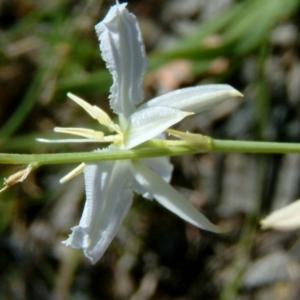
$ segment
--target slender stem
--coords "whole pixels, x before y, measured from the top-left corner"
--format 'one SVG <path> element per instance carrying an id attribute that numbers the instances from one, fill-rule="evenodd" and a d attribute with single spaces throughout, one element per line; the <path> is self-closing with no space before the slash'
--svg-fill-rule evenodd
<path id="1" fill-rule="evenodd" d="M 287 143 L 267 142 L 245 141 L 218 140 L 212 139 L 211 142 L 211 152 L 233 152 L 256 153 L 267 153 L 271 154 L 282 153 L 300 153 L 300 143 Z"/>
<path id="2" fill-rule="evenodd" d="M 0 164 L 26 164 L 33 163 L 37 166 L 48 164 L 79 163 L 84 162 L 94 162 L 104 160 L 137 159 L 141 158 L 165 156 L 173 156 L 197 153 L 218 152 L 233 152 L 256 153 L 300 153 L 300 144 L 290 143 L 259 142 L 249 141 L 212 140 L 210 138 L 210 144 L 197 146 L 197 145 L 182 141 L 178 141 L 174 147 L 172 141 L 168 147 L 168 141 L 165 141 L 165 147 L 148 147 L 129 150 L 108 151 L 92 152 L 63 153 L 55 154 L 12 154 L 0 153 Z"/>
<path id="3" fill-rule="evenodd" d="M 148 148 L 144 149 L 128 150 L 92 152 L 63 153 L 55 154 L 10 154 L 0 153 L 0 164 L 28 164 L 33 162 L 40 166 L 40 165 L 51 164 L 79 163 L 84 162 L 94 162 L 104 160 L 138 159 L 141 158 L 180 155 L 199 152 L 199 150 L 194 148 L 182 147 L 173 147 L 169 148 Z"/>

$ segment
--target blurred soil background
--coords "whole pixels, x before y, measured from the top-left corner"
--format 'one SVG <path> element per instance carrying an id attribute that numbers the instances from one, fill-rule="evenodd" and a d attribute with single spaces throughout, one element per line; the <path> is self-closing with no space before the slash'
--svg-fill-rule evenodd
<path id="1" fill-rule="evenodd" d="M 292 232 L 261 231 L 258 221 L 275 209 L 282 207 L 300 196 L 300 155 L 271 155 L 227 154 L 217 153 L 171 158 L 175 166 L 172 184 L 213 221 L 227 229 L 227 234 L 218 235 L 202 231 L 186 223 L 156 203 L 137 197 L 116 238 L 98 263 L 92 266 L 82 253 L 61 244 L 79 220 L 84 202 L 83 177 L 79 176 L 61 186 L 58 180 L 72 169 L 73 165 L 44 166 L 32 173 L 24 182 L 5 191 L 0 196 L 0 299 L 21 300 L 25 299 L 62 300 L 66 299 L 141 300 L 247 299 L 262 300 L 300 299 L 300 250 L 299 229 Z M 205 134 L 221 139 L 259 140 L 289 142 L 300 142 L 300 33 L 299 0 L 168 0 L 129 0 L 129 8 L 139 20 L 149 57 L 149 70 L 144 79 L 146 99 L 180 87 L 211 83 L 229 83 L 244 94 L 243 100 L 229 102 L 203 114 L 191 117 L 178 125 L 176 129 Z M 91 151 L 96 145 L 86 144 L 42 144 L 35 141 L 35 137 L 60 138 L 52 130 L 56 126 L 97 128 L 97 124 L 78 106 L 66 98 L 66 92 L 72 92 L 109 112 L 108 95 L 111 79 L 100 56 L 94 26 L 107 12 L 113 1 L 88 0 L 0 0 L 0 152 L 37 153 Z M 3 165 L 0 170 L 1 179 L 7 177 L 19 168 Z"/>

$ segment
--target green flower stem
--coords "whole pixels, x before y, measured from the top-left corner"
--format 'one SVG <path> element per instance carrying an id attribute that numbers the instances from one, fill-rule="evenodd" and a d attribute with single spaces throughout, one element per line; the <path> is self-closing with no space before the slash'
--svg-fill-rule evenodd
<path id="1" fill-rule="evenodd" d="M 290 143 L 268 142 L 244 141 L 221 140 L 217 140 L 211 139 L 211 152 L 235 152 L 254 153 L 277 154 L 282 153 L 280 154 L 289 153 L 300 153 L 300 143 Z"/>
<path id="2" fill-rule="evenodd" d="M 129 150 L 106 151 L 96 152 L 58 153 L 60 154 L 12 154 L 0 153 L 0 164 L 28 164 L 33 163 L 36 167 L 41 165 L 50 164 L 63 164 L 68 163 L 95 162 L 103 160 L 137 159 L 164 156 L 173 156 L 197 153 L 220 152 L 233 152 L 256 153 L 300 153 L 300 144 L 290 143 L 259 142 L 251 141 L 215 140 L 205 136 L 195 135 L 195 141 L 188 140 L 184 141 L 161 140 L 157 139 L 148 142 L 135 149 Z"/>
<path id="3" fill-rule="evenodd" d="M 64 153 L 54 154 L 10 154 L 0 153 L 0 164 L 26 164 L 33 163 L 38 166 L 48 164 L 63 164 L 68 163 L 95 162 L 103 160 L 113 160 L 130 159 L 134 159 L 164 156 L 169 156 L 180 155 L 199 152 L 200 151 L 194 148 L 184 147 L 171 147 L 169 148 L 150 148 L 130 150 L 91 152 Z"/>

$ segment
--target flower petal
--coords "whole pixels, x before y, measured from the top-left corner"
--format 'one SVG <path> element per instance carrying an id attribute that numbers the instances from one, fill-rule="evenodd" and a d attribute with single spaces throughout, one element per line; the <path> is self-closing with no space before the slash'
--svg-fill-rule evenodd
<path id="1" fill-rule="evenodd" d="M 84 171 L 86 194 L 86 201 L 82 217 L 78 226 L 72 227 L 72 232 L 68 239 L 64 242 L 67 246 L 83 249 L 86 256 L 94 263 L 102 256 L 116 234 L 123 220 L 131 205 L 133 196 L 130 186 L 131 179 L 128 177 L 129 161 L 120 161 L 114 162 L 108 161 L 91 165 L 87 165 Z"/>
<path id="2" fill-rule="evenodd" d="M 297 199 L 299 200 L 293 202 L 286 206 L 273 212 L 260 222 L 262 226 L 262 229 L 266 229 L 271 228 L 277 230 L 283 231 L 287 231 L 297 229 L 300 227 L 300 199 Z"/>
<path id="3" fill-rule="evenodd" d="M 242 97 L 242 94 L 230 86 L 223 84 L 213 84 L 209 85 L 205 85 L 187 88 L 180 89 L 164 94 L 149 101 L 142 105 L 139 109 L 143 109 L 148 107 L 163 106 L 167 106 L 175 108 L 186 111 L 190 111 L 196 113 L 202 112 L 235 97 Z"/>
<path id="4" fill-rule="evenodd" d="M 173 165 L 170 162 L 170 157 L 157 157 L 153 158 L 141 159 L 140 162 L 145 165 L 161 177 L 164 181 L 168 182 L 170 181 L 173 169 Z M 153 195 L 151 191 L 147 190 L 145 190 L 135 179 L 132 184 L 133 190 L 137 193 L 150 200 L 154 199 L 153 198 Z"/>
<path id="5" fill-rule="evenodd" d="M 155 107 L 151 107 L 136 111 L 135 113 L 130 116 L 129 127 L 126 132 L 124 144 L 126 149 L 129 149 L 138 145 L 158 135 L 171 126 L 180 121 L 187 116 L 193 114 L 188 112 L 184 112 L 180 110 L 169 107 L 159 106 Z"/>
<path id="6" fill-rule="evenodd" d="M 155 173 L 138 161 L 134 159 L 131 166 L 133 175 L 135 176 L 135 180 L 146 190 L 150 192 L 159 203 L 169 210 L 176 214 L 183 219 L 188 222 L 200 228 L 210 231 L 219 233 L 223 230 L 217 226 L 213 224 L 203 215 L 198 211 L 180 194 L 173 188 L 163 180 Z"/>
<path id="7" fill-rule="evenodd" d="M 147 63 L 141 34 L 138 23 L 135 16 L 126 10 L 126 4 L 117 4 L 110 9 L 103 21 L 97 24 L 95 28 L 100 42 L 100 47 L 104 61 L 105 60 L 108 68 L 113 77 L 113 84 L 111 88 L 110 104 L 115 113 L 120 114 L 124 114 L 124 118 L 128 118 L 131 113 L 135 110 L 134 104 L 140 103 L 143 99 L 142 76 L 145 72 Z"/>

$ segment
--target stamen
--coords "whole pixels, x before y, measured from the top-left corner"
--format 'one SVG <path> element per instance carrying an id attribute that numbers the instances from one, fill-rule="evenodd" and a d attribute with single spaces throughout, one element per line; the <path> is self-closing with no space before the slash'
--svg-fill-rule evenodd
<path id="1" fill-rule="evenodd" d="M 82 163 L 74 169 L 62 178 L 60 179 L 60 183 L 62 184 L 66 182 L 76 176 L 80 174 L 84 169 L 86 165 L 84 164 L 86 163 Z"/>
<path id="2" fill-rule="evenodd" d="M 121 130 L 118 124 L 114 123 L 111 119 L 107 114 L 107 113 L 97 106 L 93 106 L 95 115 L 97 116 L 97 121 L 98 119 L 99 123 L 107 127 L 111 131 L 116 131 L 117 133 L 121 133 Z"/>
<path id="3" fill-rule="evenodd" d="M 67 93 L 67 96 L 72 100 L 83 108 L 92 118 L 96 119 L 96 117 L 93 111 L 93 107 L 87 102 L 71 93 Z"/>
<path id="4" fill-rule="evenodd" d="M 67 128 L 55 127 L 53 131 L 63 133 L 77 135 L 88 138 L 89 139 L 93 139 L 98 141 L 102 141 L 104 136 L 104 133 L 100 131 L 95 131 L 91 129 L 81 128 Z"/>
<path id="5" fill-rule="evenodd" d="M 54 139 L 52 140 L 50 139 L 36 138 L 36 141 L 44 143 L 97 143 L 100 141 L 93 139 Z"/>
<path id="6" fill-rule="evenodd" d="M 123 136 L 122 134 L 118 134 L 114 135 L 104 136 L 104 133 L 99 131 L 95 131 L 90 129 L 80 128 L 63 128 L 58 127 L 54 128 L 55 133 L 56 132 L 64 133 L 82 136 L 87 138 L 86 142 L 87 141 L 93 140 L 96 142 L 112 142 L 116 145 L 120 145 L 123 141 Z M 42 142 L 48 142 L 48 140 L 43 140 L 42 138 Z M 58 143 L 61 140 L 57 140 Z"/>
<path id="7" fill-rule="evenodd" d="M 8 187 L 6 184 L 0 191 L 0 193 L 6 190 Z"/>
<path id="8" fill-rule="evenodd" d="M 82 99 L 68 92 L 67 96 L 72 100 L 79 105 L 88 112 L 90 116 L 95 119 L 101 124 L 105 126 L 111 131 L 116 131 L 117 133 L 121 133 L 121 131 L 119 125 L 114 123 L 111 119 L 107 113 L 100 108 L 96 106 L 93 106 L 88 103 Z"/>
<path id="9" fill-rule="evenodd" d="M 123 135 L 121 134 L 115 134 L 117 135 L 104 136 L 102 141 L 105 142 L 113 142 L 115 146 L 120 146 L 123 142 Z"/>

